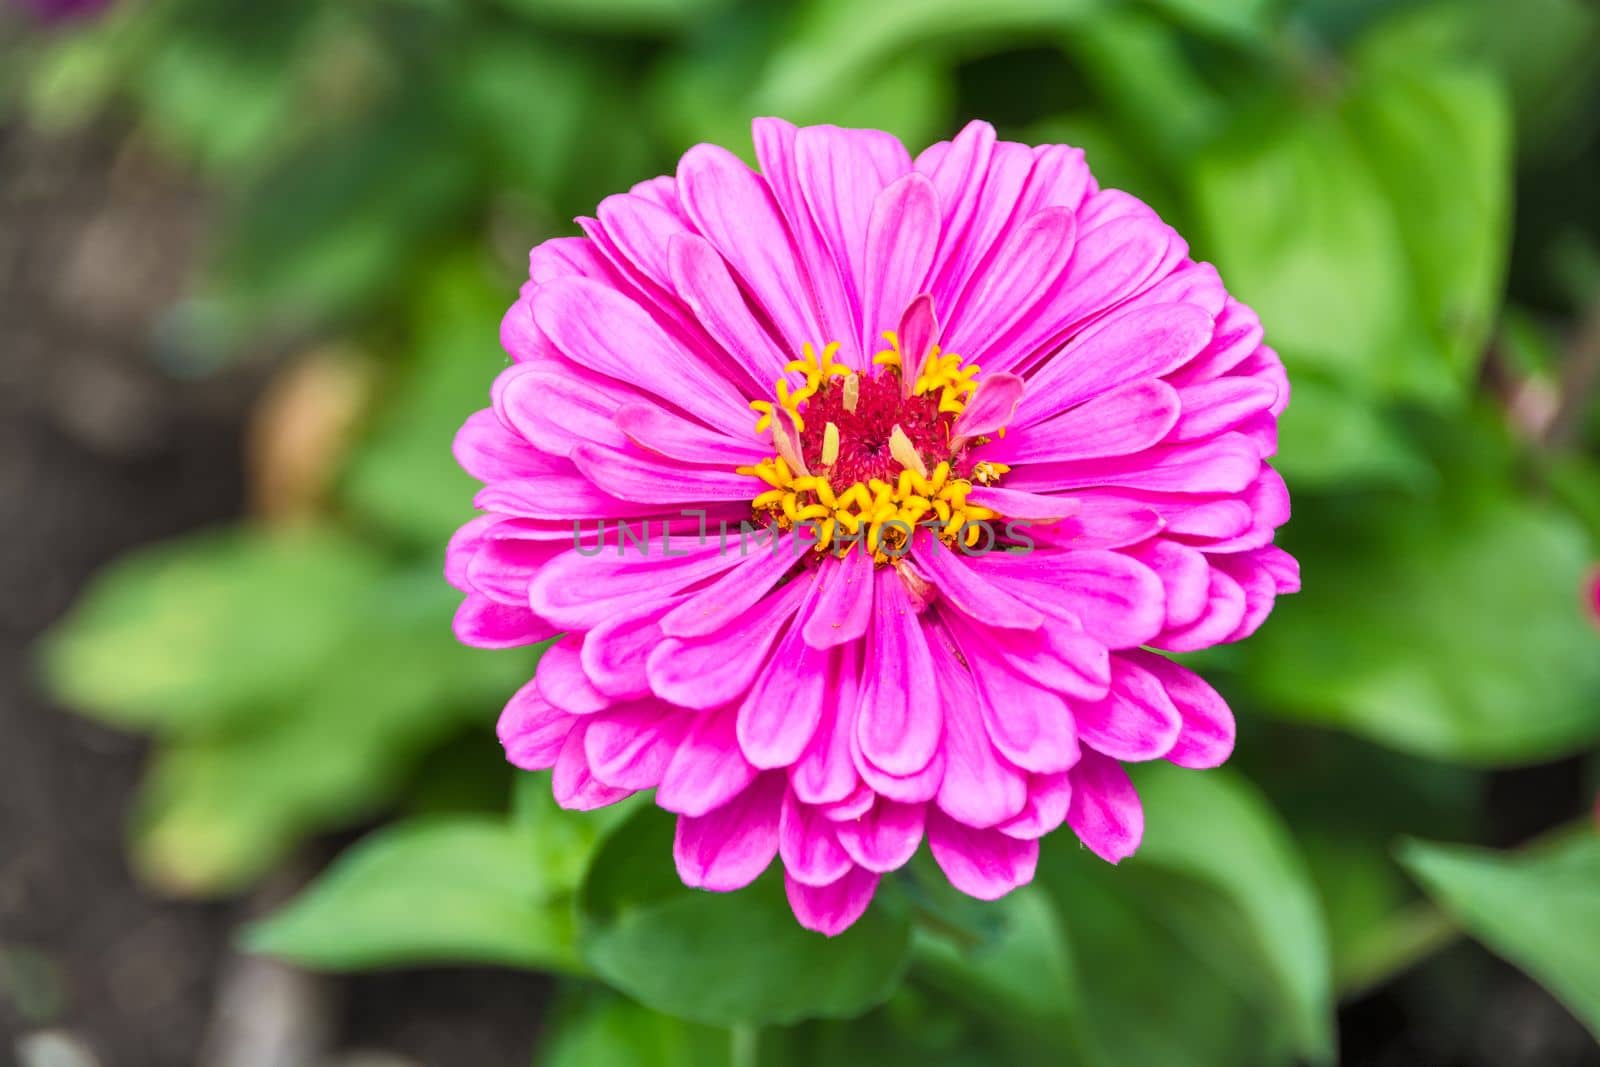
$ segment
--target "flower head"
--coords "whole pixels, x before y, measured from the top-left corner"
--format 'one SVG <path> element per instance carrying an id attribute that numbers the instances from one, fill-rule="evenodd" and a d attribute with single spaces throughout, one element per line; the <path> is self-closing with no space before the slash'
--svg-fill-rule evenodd
<path id="1" fill-rule="evenodd" d="M 466 595 L 455 626 L 462 641 L 495 648 L 556 639 L 502 716 L 499 735 L 517 766 L 554 769 L 556 799 L 570 808 L 594 808 L 645 788 L 679 818 L 674 857 L 687 884 L 735 890 L 781 857 L 792 907 L 803 925 L 834 934 L 863 913 L 881 876 L 905 864 L 924 840 L 955 887 L 991 899 L 1032 878 L 1040 837 L 1065 822 L 1092 851 L 1114 863 L 1137 848 L 1144 816 L 1122 763 L 1163 758 L 1187 767 L 1215 767 L 1232 751 L 1230 709 L 1201 678 L 1162 655 L 1245 638 L 1299 581 L 1295 561 L 1270 543 L 1289 510 L 1284 483 L 1268 465 L 1289 386 L 1256 318 L 1144 203 L 1096 184 L 1076 148 L 1003 143 L 981 122 L 914 158 L 884 132 L 756 122 L 757 172 L 717 146 L 690 149 L 676 172 L 605 200 L 580 237 L 551 239 L 531 252 L 530 279 L 502 325 L 512 363 L 457 438 L 458 459 L 486 485 L 448 552 L 447 575 Z"/>

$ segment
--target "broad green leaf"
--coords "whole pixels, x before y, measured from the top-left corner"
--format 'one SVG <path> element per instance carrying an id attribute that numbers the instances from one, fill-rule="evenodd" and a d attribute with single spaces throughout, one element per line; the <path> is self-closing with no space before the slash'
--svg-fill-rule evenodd
<path id="1" fill-rule="evenodd" d="M 1291 403 L 1280 418 L 1278 452 L 1273 462 L 1294 491 L 1374 485 L 1426 486 L 1437 478 L 1430 464 L 1395 426 L 1396 417 L 1379 400 L 1353 395 L 1340 385 L 1326 383 L 1308 373 L 1295 376 Z"/>
<path id="2" fill-rule="evenodd" d="M 242 528 L 197 536 L 129 554 L 95 579 L 68 616 L 52 631 L 42 648 L 49 685 L 61 701 L 117 725 L 165 732 L 211 730 L 270 714 L 272 705 L 318 671 L 363 624 L 361 608 L 379 574 L 380 561 L 357 543 L 324 531 L 270 532 Z"/>
<path id="3" fill-rule="evenodd" d="M 1462 67 L 1421 67 L 1402 73 L 1385 67 L 1357 74 L 1353 88 L 1332 102 L 1316 100 L 1293 107 L 1258 126 L 1245 126 L 1205 152 L 1192 169 L 1190 187 L 1202 253 L 1214 256 L 1232 291 L 1259 311 L 1271 341 L 1294 368 L 1311 368 L 1365 396 L 1394 395 L 1441 405 L 1458 404 L 1471 381 L 1498 304 L 1498 287 L 1507 249 L 1509 138 L 1505 109 L 1491 80 Z"/>
<path id="4" fill-rule="evenodd" d="M 600 842 L 607 833 L 628 819 L 645 797 L 637 795 L 597 810 L 584 812 L 562 809 L 553 798 L 550 771 L 518 773 L 514 782 L 511 811 L 512 821 L 528 839 L 533 864 L 547 892 L 571 892 L 577 889 Z"/>
<path id="5" fill-rule="evenodd" d="M 1234 902 L 1205 881 L 1143 865 L 1108 866 L 1068 838 L 1056 833 L 1044 841 L 1037 884 L 1047 891 L 1070 949 L 1082 1002 L 1076 1014 L 1080 1031 L 1071 1037 L 1083 1054 L 1065 1059 L 1092 1067 L 1138 1064 L 1147 1067 L 1237 1067 L 1241 1064 L 1287 1065 L 1295 1061 L 1281 994 Z"/>
<path id="6" fill-rule="evenodd" d="M 1126 149 L 1138 148 L 1148 156 L 1180 170 L 1194 150 L 1213 136 L 1230 118 L 1223 99 L 1197 72 L 1184 51 L 1184 43 L 1169 24 L 1145 11 L 1124 9 L 1108 11 L 1084 22 L 1063 37 L 1067 51 L 1096 90 L 1106 118 L 1114 125 L 1115 140 Z"/>
<path id="7" fill-rule="evenodd" d="M 683 27 L 701 19 L 714 18 L 718 11 L 729 6 L 730 0 L 498 0 L 505 8 L 543 22 L 586 30 L 616 32 L 658 32 Z"/>
<path id="8" fill-rule="evenodd" d="M 1281 995 L 1280 1016 L 1287 1022 L 1299 1053 L 1315 1062 L 1330 1062 L 1334 1051 L 1333 1010 L 1329 955 L 1324 918 L 1304 860 L 1274 811 L 1247 781 L 1227 771 L 1194 772 L 1159 763 L 1138 767 L 1135 781 L 1146 810 L 1146 834 L 1133 863 L 1171 870 L 1211 885 L 1239 913 L 1267 968 L 1268 978 Z"/>
<path id="9" fill-rule="evenodd" d="M 602 1064 L 623 1067 L 735 1067 L 731 1056 L 734 1039 L 727 1030 L 690 1022 L 657 1012 L 614 995 L 587 995 L 558 1014 L 552 1031 L 541 1040 L 542 1047 L 536 1063 L 544 1067 L 597 1067 Z"/>
<path id="10" fill-rule="evenodd" d="M 530 858 L 526 833 L 499 818 L 484 816 L 418 818 L 379 830 L 345 852 L 328 871 L 283 909 L 248 929 L 247 948 L 318 969 L 343 970 L 434 963 L 487 963 L 538 969 L 576 970 L 574 921 L 569 900 L 547 897 L 541 873 Z"/>
<path id="11" fill-rule="evenodd" d="M 1410 266 L 1419 313 L 1437 352 L 1453 374 L 1465 381 L 1474 376 L 1497 311 L 1509 242 L 1511 138 L 1509 110 L 1498 82 L 1488 72 L 1464 67 L 1412 67 L 1403 72 L 1386 70 L 1351 98 L 1346 113 L 1348 124 L 1383 189 Z"/>
<path id="12" fill-rule="evenodd" d="M 851 1017 L 885 1000 L 899 983 L 908 955 L 909 923 L 883 894 L 855 925 L 832 939 L 799 927 L 787 905 L 780 872 L 774 867 L 743 891 L 721 894 L 686 888 L 678 881 L 672 863 L 673 816 L 651 807 L 640 811 L 603 842 L 580 891 L 580 947 L 584 958 L 601 978 L 648 1006 L 685 1018 L 719 1025 L 783 1023 L 814 1017 Z"/>
<path id="13" fill-rule="evenodd" d="M 1422 499 L 1390 496 L 1302 504 L 1286 544 L 1301 560 L 1305 591 L 1280 602 L 1270 622 L 1240 649 L 1244 677 L 1268 711 L 1355 731 L 1396 748 L 1440 759 L 1500 765 L 1554 757 L 1600 737 L 1600 636 L 1584 617 L 1578 592 L 1593 555 L 1582 528 L 1562 513 L 1515 498 L 1494 476 L 1484 485 L 1472 475 L 1473 465 L 1491 462 L 1473 454 L 1451 464 L 1443 481 L 1451 492 Z"/>
<path id="14" fill-rule="evenodd" d="M 1262 43 L 1272 31 L 1282 5 L 1281 0 L 1152 0 L 1152 4 L 1174 20 L 1200 31 L 1244 44 Z"/>
<path id="15" fill-rule="evenodd" d="M 1072 25 L 1101 9 L 1100 0 L 990 0 L 981 4 L 963 0 L 884 0 L 866 5 L 855 0 L 817 0 L 802 8 L 793 27 L 772 55 L 754 96 L 760 109 L 783 115 L 813 113 L 826 101 L 847 100 L 883 65 L 912 53 L 951 56 L 968 55 L 1020 33 L 1055 30 Z"/>
<path id="16" fill-rule="evenodd" d="M 447 624 L 455 596 L 429 568 L 427 572 L 386 580 L 382 595 L 363 602 L 367 626 L 299 690 L 262 705 L 262 714 L 231 729 L 198 736 L 179 734 L 159 748 L 138 802 L 133 843 L 135 863 L 145 878 L 169 891 L 203 896 L 237 890 L 272 867 L 308 831 L 349 824 L 378 810 L 403 784 L 426 750 L 467 727 L 492 746 L 494 717 L 506 697 L 531 673 L 529 657 L 512 653 L 479 651 L 456 644 Z"/>
<path id="17" fill-rule="evenodd" d="M 1237 134 L 1199 159 L 1191 170 L 1191 198 L 1201 237 L 1200 252 L 1212 256 L 1232 292 L 1259 312 L 1270 340 L 1292 365 L 1314 367 L 1333 379 L 1347 379 L 1370 389 L 1438 394 L 1448 387 L 1443 367 L 1428 361 L 1411 308 L 1408 266 L 1385 195 L 1351 135 L 1334 114 L 1317 111 L 1285 118 L 1259 132 Z"/>
<path id="18" fill-rule="evenodd" d="M 1400 859 L 1434 899 L 1473 936 L 1541 982 L 1600 1039 L 1600 955 L 1594 948 L 1600 941 L 1600 836 L 1587 826 L 1562 841 L 1519 855 L 1468 847 L 1410 841 L 1403 847 Z"/>
<path id="19" fill-rule="evenodd" d="M 998 936 L 981 943 L 962 945 L 936 930 L 919 927 L 916 945 L 914 977 L 945 992 L 953 1001 L 978 1010 L 994 1023 L 997 1036 L 1027 1063 L 1050 1058 L 1080 1059 L 1083 1053 L 1083 996 L 1065 932 L 1046 892 L 1038 886 L 1026 886 L 985 907 L 1002 922 Z"/>
<path id="20" fill-rule="evenodd" d="M 235 317 L 245 323 L 268 322 L 283 329 L 320 326 L 382 304 L 473 204 L 476 160 L 446 102 L 430 96 L 419 81 L 367 114 L 320 133 L 252 182 L 235 187 L 225 237 L 211 279 Z"/>

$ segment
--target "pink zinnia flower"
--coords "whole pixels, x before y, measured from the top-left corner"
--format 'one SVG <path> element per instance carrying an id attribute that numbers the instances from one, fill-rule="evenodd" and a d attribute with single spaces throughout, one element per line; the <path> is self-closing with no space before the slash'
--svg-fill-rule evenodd
<path id="1" fill-rule="evenodd" d="M 862 915 L 881 876 L 907 863 L 923 839 L 955 887 L 993 899 L 1032 878 L 1040 837 L 1065 822 L 1094 853 L 1114 863 L 1137 848 L 1144 816 L 1122 763 L 1163 758 L 1186 767 L 1215 767 L 1231 753 L 1235 728 L 1228 706 L 1201 678 L 1162 655 L 1244 638 L 1298 582 L 1296 562 L 1270 542 L 1290 511 L 1283 481 L 1268 465 L 1288 381 L 1256 318 L 1142 201 L 1096 184 L 1077 148 L 1004 143 L 982 122 L 914 157 L 882 131 L 796 127 L 770 118 L 754 124 L 759 173 L 717 146 L 691 148 L 676 172 L 605 200 L 581 237 L 552 239 L 532 250 L 529 281 L 502 324 L 512 363 L 457 438 L 457 457 L 486 487 L 448 552 L 447 575 L 467 595 L 455 622 L 461 641 L 494 648 L 558 639 L 504 711 L 498 731 L 513 764 L 553 770 L 557 800 L 583 810 L 647 789 L 678 819 L 674 858 L 686 884 L 736 890 L 781 856 L 791 905 L 801 924 L 832 935 Z M 740 551 L 739 522 L 816 543 Z"/>

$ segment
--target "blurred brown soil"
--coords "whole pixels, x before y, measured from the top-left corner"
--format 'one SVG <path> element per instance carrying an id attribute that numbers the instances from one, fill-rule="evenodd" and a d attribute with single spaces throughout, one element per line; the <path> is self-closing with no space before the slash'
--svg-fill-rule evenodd
<path id="1" fill-rule="evenodd" d="M 334 1051 L 305 1065 L 521 1067 L 528 1062 L 546 984 L 535 976 L 461 969 L 313 981 L 291 975 L 288 996 L 254 998 L 227 939 L 250 905 L 162 900 L 134 881 L 125 859 L 124 835 L 146 743 L 54 707 L 37 685 L 30 647 L 64 612 L 88 576 L 130 548 L 236 517 L 245 508 L 244 446 L 250 414 L 267 376 L 261 366 L 202 370 L 184 350 L 182 295 L 205 238 L 207 205 L 198 191 L 112 129 L 63 139 L 0 122 L 0 1063 L 46 1061 L 41 1042 L 67 1042 L 103 1067 L 217 1067 L 219 1000 L 242 989 L 250 1021 L 272 1027 L 271 1013 L 311 996 L 284 1022 L 323 1030 L 316 1043 Z M 302 1067 L 301 1061 L 258 1056 L 229 1065 Z M 312 847 L 324 859 L 331 842 Z"/>

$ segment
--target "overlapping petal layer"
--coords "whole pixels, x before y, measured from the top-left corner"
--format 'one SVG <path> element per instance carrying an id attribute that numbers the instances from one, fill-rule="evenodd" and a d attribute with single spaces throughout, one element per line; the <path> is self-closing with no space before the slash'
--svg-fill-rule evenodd
<path id="1" fill-rule="evenodd" d="M 448 552 L 447 577 L 465 593 L 456 632 L 468 644 L 502 648 L 561 636 L 505 710 L 499 732 L 512 763 L 553 770 L 557 800 L 571 808 L 597 807 L 644 788 L 680 817 L 674 857 L 688 885 L 738 889 L 779 858 L 798 920 L 831 935 L 860 917 L 883 875 L 905 864 L 924 840 L 954 886 L 992 899 L 1031 879 L 1040 837 L 1066 822 L 1093 852 L 1114 863 L 1137 848 L 1144 816 L 1121 762 L 1160 759 L 1199 769 L 1227 759 L 1235 730 L 1226 704 L 1199 676 L 1161 656 L 1248 637 L 1299 578 L 1294 560 L 1271 543 L 1289 511 L 1286 489 L 1269 464 L 1289 384 L 1252 311 L 1230 298 L 1213 268 L 1189 260 L 1186 243 L 1138 199 L 1098 187 L 1076 148 L 1003 143 L 981 122 L 914 158 L 883 133 L 757 121 L 758 172 L 713 145 L 690 150 L 676 173 L 605 200 L 580 237 L 549 240 L 530 254 L 530 278 L 501 327 L 511 364 L 457 438 L 457 458 L 486 485 Z M 950 539 L 918 532 L 892 560 L 861 549 L 778 553 L 739 535 L 769 484 L 748 471 L 766 458 L 816 447 L 777 413 L 758 434 L 752 406 L 807 386 L 790 364 L 806 346 L 831 344 L 844 379 L 898 373 L 873 362 L 886 330 L 912 355 L 937 342 L 981 370 L 944 425 L 966 471 L 1004 471 L 965 486 L 955 502 L 1016 525 L 1000 551 L 969 553 Z"/>

